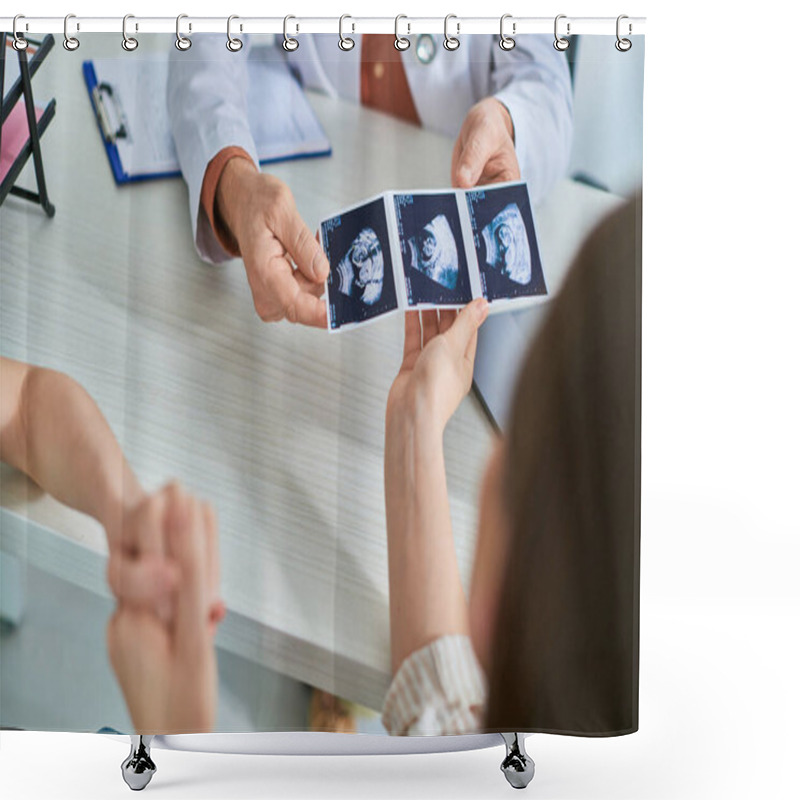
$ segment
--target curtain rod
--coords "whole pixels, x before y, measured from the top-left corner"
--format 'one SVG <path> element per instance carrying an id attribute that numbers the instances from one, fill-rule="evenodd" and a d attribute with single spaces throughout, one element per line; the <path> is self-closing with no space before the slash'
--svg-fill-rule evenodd
<path id="1" fill-rule="evenodd" d="M 318 33 L 339 34 L 341 29 L 345 33 L 376 33 L 395 34 L 396 19 L 392 17 L 358 17 L 346 15 L 342 21 L 337 17 L 252 17 L 248 16 L 236 17 L 231 23 L 231 32 L 257 34 L 283 34 L 286 26 L 289 34 Z M 617 34 L 617 17 L 571 17 L 559 14 L 558 29 L 561 35 L 587 34 L 612 36 Z M 84 17 L 70 14 L 68 24 L 70 35 L 93 33 L 122 33 L 123 17 Z M 500 17 L 451 17 L 448 24 L 449 35 L 488 34 L 500 35 Z M 555 17 L 517 17 L 505 15 L 503 30 L 507 36 L 526 34 L 553 34 Z M 65 17 L 20 16 L 15 30 L 21 35 L 28 34 L 65 33 Z M 129 16 L 126 26 L 127 34 L 176 33 L 176 17 L 143 17 Z M 180 15 L 180 30 L 182 35 L 193 33 L 227 33 L 229 17 L 203 17 Z M 398 22 L 400 35 L 423 34 L 444 35 L 444 17 L 402 17 Z M 645 34 L 645 17 L 624 17 L 619 24 L 622 36 Z M 0 20 L 0 29 L 10 33 L 14 26 L 14 16 L 2 16 Z"/>

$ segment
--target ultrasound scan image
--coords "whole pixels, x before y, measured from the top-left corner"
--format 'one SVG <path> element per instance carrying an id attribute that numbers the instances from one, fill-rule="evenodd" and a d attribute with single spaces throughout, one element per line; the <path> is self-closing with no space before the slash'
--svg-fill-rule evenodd
<path id="1" fill-rule="evenodd" d="M 517 183 L 475 188 L 465 192 L 483 296 L 490 302 L 526 297 L 533 298 L 547 295 L 547 289 L 538 248 L 528 187 L 523 181 Z"/>
<path id="2" fill-rule="evenodd" d="M 327 282 L 328 327 L 332 331 L 371 320 L 396 310 L 398 306 L 385 204 L 382 196 L 322 221 L 320 228 L 320 240 L 331 267 Z"/>
<path id="3" fill-rule="evenodd" d="M 526 285 L 530 283 L 532 274 L 531 253 L 525 226 L 519 208 L 515 203 L 510 203 L 481 230 L 486 252 L 486 263 L 517 284 Z"/>
<path id="4" fill-rule="evenodd" d="M 439 214 L 424 226 L 420 234 L 409 239 L 409 246 L 411 257 L 411 267 L 420 271 L 428 277 L 449 290 L 455 289 L 458 278 L 459 261 L 455 238 L 445 215 Z"/>
<path id="5" fill-rule="evenodd" d="M 371 306 L 379 301 L 382 293 L 384 274 L 384 262 L 381 244 L 375 231 L 369 226 L 360 231 L 344 256 L 337 264 L 336 269 L 338 283 L 337 288 L 342 294 L 360 299 L 364 304 Z"/>
<path id="6" fill-rule="evenodd" d="M 394 194 L 394 204 L 401 247 L 407 301 L 408 307 L 421 306 L 458 307 L 472 300 L 464 239 L 455 192 Z"/>

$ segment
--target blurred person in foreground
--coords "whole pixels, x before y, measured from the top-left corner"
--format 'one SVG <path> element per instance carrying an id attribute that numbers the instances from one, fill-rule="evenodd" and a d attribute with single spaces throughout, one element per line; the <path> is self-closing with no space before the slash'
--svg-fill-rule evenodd
<path id="1" fill-rule="evenodd" d="M 387 402 L 385 470 L 393 680 L 384 704 L 383 721 L 389 733 L 418 735 L 546 731 L 591 736 L 628 734 L 638 728 L 638 586 L 640 419 L 641 199 L 637 199 L 604 221 L 584 244 L 521 366 L 506 434 L 496 439 L 484 472 L 469 600 L 460 580 L 449 513 L 443 444 L 444 427 L 470 389 L 478 331 L 488 312 L 485 300 L 476 300 L 461 311 L 407 312 L 404 359 Z"/>

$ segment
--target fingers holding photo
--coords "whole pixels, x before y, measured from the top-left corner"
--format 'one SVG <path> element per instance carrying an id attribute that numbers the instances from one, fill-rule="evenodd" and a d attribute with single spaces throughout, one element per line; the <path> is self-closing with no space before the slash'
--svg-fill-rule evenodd
<path id="1" fill-rule="evenodd" d="M 245 266 L 255 308 L 260 318 L 265 321 L 287 320 L 305 325 L 325 327 L 326 319 L 324 305 L 318 302 L 329 272 L 329 263 L 319 243 L 300 215 L 290 187 L 275 176 L 261 173 L 249 159 L 232 158 L 226 164 L 221 174 L 217 188 L 217 200 L 220 214 L 238 244 Z"/>
<path id="2" fill-rule="evenodd" d="M 324 291 L 324 282 L 314 280 L 301 270 L 293 267 L 289 253 L 279 239 L 266 227 L 252 235 L 242 250 L 248 279 L 256 312 L 263 321 L 270 322 L 286 319 L 291 322 L 316 327 L 326 327 L 326 308 L 321 296 Z"/>
<path id="3" fill-rule="evenodd" d="M 488 315 L 488 302 L 482 297 L 470 303 L 448 322 L 447 329 L 444 333 L 456 352 L 467 357 L 470 363 L 474 363 L 474 355 L 477 338 L 478 330 Z M 468 358 L 471 351 L 472 357 Z"/>
<path id="4" fill-rule="evenodd" d="M 404 349 L 403 362 L 400 370 L 413 368 L 413 364 L 421 351 L 422 347 L 422 332 L 419 312 L 415 310 L 411 311 L 407 311 L 404 318 L 405 322 Z"/>
<path id="5" fill-rule="evenodd" d="M 494 97 L 487 97 L 475 104 L 466 115 L 452 153 L 451 164 L 451 180 L 453 187 L 470 188 L 474 185 L 520 180 L 520 169 L 515 150 L 513 122 L 506 106 Z"/>
<path id="6" fill-rule="evenodd" d="M 283 272 L 276 280 L 274 286 L 275 297 L 280 307 L 282 318 L 292 323 L 319 328 L 325 328 L 327 323 L 326 308 L 325 301 L 321 298 L 325 287 L 311 284 L 295 271 L 291 273 Z"/>
<path id="7" fill-rule="evenodd" d="M 440 333 L 444 334 L 450 329 L 458 314 L 458 309 L 441 309 L 439 313 L 439 327 Z"/>
<path id="8" fill-rule="evenodd" d="M 405 314 L 405 338 L 403 362 L 391 389 L 387 403 L 387 419 L 396 419 L 400 416 L 416 418 L 422 410 L 424 416 L 442 430 L 471 386 L 478 330 L 488 314 L 488 302 L 482 298 L 472 302 L 458 312 L 454 309 L 414 311 Z"/>
<path id="9" fill-rule="evenodd" d="M 439 333 L 439 313 L 437 309 L 427 309 L 420 312 L 422 331 L 422 349 L 424 350 Z"/>
<path id="10" fill-rule="evenodd" d="M 328 260 L 318 240 L 308 227 L 298 212 L 292 193 L 286 184 L 280 183 L 281 189 L 276 192 L 277 201 L 273 205 L 267 215 L 267 225 L 281 243 L 301 273 L 312 282 L 324 285 L 330 269 Z"/>

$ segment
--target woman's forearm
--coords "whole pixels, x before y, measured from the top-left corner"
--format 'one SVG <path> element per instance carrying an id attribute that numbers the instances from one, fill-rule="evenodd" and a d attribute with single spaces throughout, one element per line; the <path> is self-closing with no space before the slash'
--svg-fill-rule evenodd
<path id="1" fill-rule="evenodd" d="M 411 415 L 395 414 L 387 419 L 385 458 L 385 490 L 387 517 L 392 667 L 393 674 L 410 654 L 444 634 L 469 634 L 467 605 L 459 574 L 452 532 L 447 492 L 442 431 L 426 420 L 424 413 L 415 419 Z"/>
<path id="2" fill-rule="evenodd" d="M 96 404 L 82 387 L 64 374 L 3 359 L 3 400 L 7 408 L 16 406 L 16 414 L 3 414 L 2 458 L 27 474 L 48 493 L 67 505 L 94 517 L 106 527 L 110 546 L 118 534 L 123 509 L 139 502 L 143 492 L 107 422 Z"/>

